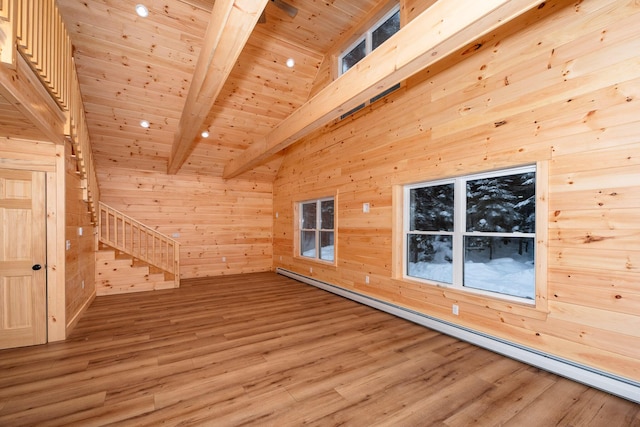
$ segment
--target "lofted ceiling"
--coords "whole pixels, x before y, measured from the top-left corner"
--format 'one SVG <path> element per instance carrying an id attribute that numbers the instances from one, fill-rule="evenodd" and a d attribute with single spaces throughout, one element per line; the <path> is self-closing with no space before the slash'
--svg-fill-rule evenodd
<path id="1" fill-rule="evenodd" d="M 56 0 L 71 37 L 97 170 L 116 167 L 166 172 L 171 152 L 210 18 L 214 0 Z M 256 25 L 202 125 L 202 130 L 208 129 L 210 137 L 203 139 L 198 129 L 195 147 L 177 173 L 199 173 L 222 177 L 225 165 L 270 131 L 308 100 L 324 58 L 356 25 L 387 0 L 286 0 L 299 11 L 293 18 L 270 1 L 265 8 L 266 22 Z M 279 158 L 273 158 L 244 174 L 253 179 L 273 180 L 279 164 Z M 135 5 L 142 2 L 149 8 L 149 17 L 142 18 L 135 14 Z M 287 68 L 287 58 L 294 58 L 295 67 Z M 139 125 L 142 119 L 151 123 L 147 130 Z"/>

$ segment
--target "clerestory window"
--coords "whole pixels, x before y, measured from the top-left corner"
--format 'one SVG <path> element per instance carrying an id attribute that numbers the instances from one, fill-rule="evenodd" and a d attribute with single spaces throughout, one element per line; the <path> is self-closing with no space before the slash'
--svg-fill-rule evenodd
<path id="1" fill-rule="evenodd" d="M 358 39 L 341 54 L 338 61 L 339 75 L 342 75 L 354 66 L 393 35 L 400 30 L 400 9 L 399 4 L 378 21 Z M 358 106 L 341 116 L 342 119 L 352 114 L 361 109 L 366 105 L 374 102 L 399 88 L 400 84 L 395 85 L 372 98 L 369 101 Z"/>

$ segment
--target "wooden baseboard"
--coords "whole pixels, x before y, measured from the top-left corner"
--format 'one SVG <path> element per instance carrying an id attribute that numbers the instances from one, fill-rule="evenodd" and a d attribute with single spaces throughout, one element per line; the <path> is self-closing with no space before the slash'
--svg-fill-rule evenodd
<path id="1" fill-rule="evenodd" d="M 81 317 L 91 304 L 96 297 L 96 290 L 94 290 L 90 297 L 85 302 L 73 317 L 69 321 L 66 326 L 66 330 L 65 337 L 68 337 L 74 328 Z"/>

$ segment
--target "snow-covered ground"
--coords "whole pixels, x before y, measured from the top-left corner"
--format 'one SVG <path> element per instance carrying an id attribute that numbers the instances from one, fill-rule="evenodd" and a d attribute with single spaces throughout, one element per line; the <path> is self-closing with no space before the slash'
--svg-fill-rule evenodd
<path id="1" fill-rule="evenodd" d="M 505 257 L 491 260 L 487 262 L 479 262 L 467 261 L 464 266 L 464 281 L 466 287 L 491 291 L 514 296 L 534 299 L 534 265 L 531 261 L 522 262 L 510 257 Z M 433 263 L 421 262 L 419 263 L 409 263 L 408 275 L 451 284 L 452 278 L 452 263 Z"/>
<path id="2" fill-rule="evenodd" d="M 320 259 L 327 261 L 333 261 L 334 259 L 334 247 L 335 246 L 331 245 L 330 246 L 326 246 L 321 248 L 321 257 Z M 316 253 L 315 249 L 311 249 L 306 251 L 301 254 L 306 257 L 315 258 L 315 253 Z"/>
<path id="3" fill-rule="evenodd" d="M 523 298 L 534 299 L 535 269 L 531 254 L 523 256 L 516 253 L 506 254 L 502 251 L 496 254 L 501 257 L 487 261 L 482 259 L 482 254 L 474 254 L 470 255 L 464 266 L 464 281 L 466 287 L 491 291 Z M 446 283 L 452 283 L 452 263 L 444 262 L 427 262 L 409 263 L 408 274 L 410 276 Z M 321 249 L 322 260 L 329 261 L 334 261 L 334 246 L 326 246 Z M 315 249 L 304 252 L 303 256 L 315 258 Z"/>
<path id="4" fill-rule="evenodd" d="M 524 251 L 522 255 L 518 254 L 520 240 L 515 239 L 494 244 L 493 259 L 489 259 L 489 254 L 488 250 L 480 251 L 471 251 L 467 254 L 464 265 L 464 287 L 486 290 L 523 298 L 534 299 L 535 295 L 535 271 L 533 251 L 528 252 Z M 427 262 L 409 263 L 409 276 L 427 279 L 445 283 L 452 283 L 452 264 L 444 260 L 435 259 L 441 262 Z M 532 247 L 534 245 L 533 239 L 526 239 Z"/>

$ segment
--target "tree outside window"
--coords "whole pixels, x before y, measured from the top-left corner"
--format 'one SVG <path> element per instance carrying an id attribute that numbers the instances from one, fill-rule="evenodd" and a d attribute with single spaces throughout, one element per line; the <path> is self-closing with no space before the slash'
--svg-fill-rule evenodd
<path id="1" fill-rule="evenodd" d="M 406 275 L 463 289 L 473 289 L 528 300 L 535 299 L 535 176 L 535 167 L 525 167 L 434 182 L 418 184 L 405 187 L 405 193 L 408 200 L 405 216 Z"/>
<path id="2" fill-rule="evenodd" d="M 364 35 L 342 53 L 339 58 L 339 75 L 342 75 L 354 66 L 393 35 L 400 30 L 400 11 L 399 5 L 395 7 L 380 20 L 364 33 Z M 374 102 L 399 88 L 401 84 L 397 84 L 372 98 L 368 102 L 359 105 L 341 116 L 342 119 L 363 108 L 366 104 Z"/>
<path id="3" fill-rule="evenodd" d="M 334 261 L 335 257 L 334 198 L 326 198 L 302 202 L 300 204 L 300 255 L 304 257 L 326 261 Z"/>

